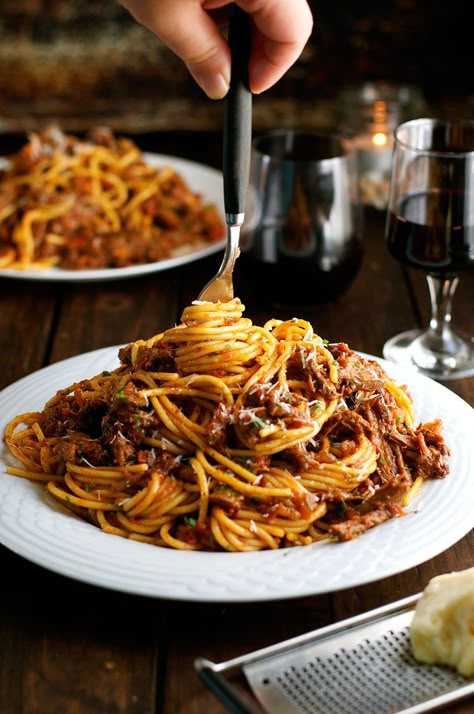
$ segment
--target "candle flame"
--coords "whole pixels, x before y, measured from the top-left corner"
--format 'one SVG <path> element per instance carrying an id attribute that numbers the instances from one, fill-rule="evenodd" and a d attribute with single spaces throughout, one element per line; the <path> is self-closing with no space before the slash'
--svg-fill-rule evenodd
<path id="1" fill-rule="evenodd" d="M 386 145 L 387 141 L 387 135 L 384 133 L 380 132 L 373 134 L 372 141 L 375 146 L 381 147 Z"/>

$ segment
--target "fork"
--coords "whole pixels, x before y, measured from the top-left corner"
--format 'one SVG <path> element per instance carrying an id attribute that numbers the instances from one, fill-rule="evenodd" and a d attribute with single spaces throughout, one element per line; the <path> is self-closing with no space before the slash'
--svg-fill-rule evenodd
<path id="1" fill-rule="evenodd" d="M 252 125 L 252 95 L 249 88 L 248 77 L 248 63 L 250 52 L 250 17 L 234 4 L 231 9 L 231 15 L 229 27 L 229 43 L 232 61 L 230 86 L 225 100 L 223 138 L 223 172 L 225 217 L 227 226 L 227 240 L 223 260 L 217 273 L 207 284 L 199 294 L 198 301 L 227 302 L 234 298 L 232 275 L 235 263 L 240 253 L 240 230 L 245 218 L 245 208 L 249 178 L 251 149 Z"/>

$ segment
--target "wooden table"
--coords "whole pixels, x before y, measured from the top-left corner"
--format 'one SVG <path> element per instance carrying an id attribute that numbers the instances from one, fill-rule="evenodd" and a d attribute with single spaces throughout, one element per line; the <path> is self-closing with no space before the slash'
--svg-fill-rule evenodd
<path id="1" fill-rule="evenodd" d="M 0 546 L 1 589 L 0 594 L 0 713 L 7 714 L 217 714 L 226 711 L 195 675 L 193 659 L 200 654 L 219 662 L 419 592 L 434 575 L 474 565 L 474 537 L 472 532 L 447 551 L 409 571 L 361 587 L 296 600 L 246 604 L 211 604 L 176 602 L 130 595 L 85 584 L 49 572 Z M 44 366 L 84 352 L 153 335 L 177 322 L 182 311 L 216 270 L 221 256 L 214 256 L 182 268 L 129 280 L 82 284 L 58 284 L 0 279 L 0 384 L 1 388 Z M 380 356 L 384 341 L 396 332 L 427 322 L 427 293 L 422 276 L 406 276 L 386 252 L 383 239 L 384 214 L 367 210 L 365 230 L 365 257 L 360 271 L 349 291 L 338 301 L 299 315 L 311 321 L 318 333 L 330 340 L 343 340 L 356 349 Z M 164 134 L 136 138 L 144 149 L 183 156 L 220 167 L 220 135 Z M 473 334 L 474 279 L 472 275 L 462 280 L 455 303 L 454 324 Z M 247 306 L 247 315 L 260 325 L 268 316 L 291 317 L 256 302 Z M 445 383 L 474 406 L 474 379 Z M 0 142 L 2 153 L 17 149 L 18 137 L 2 136 Z M 464 703 L 462 711 L 474 711 L 473 700 Z"/>

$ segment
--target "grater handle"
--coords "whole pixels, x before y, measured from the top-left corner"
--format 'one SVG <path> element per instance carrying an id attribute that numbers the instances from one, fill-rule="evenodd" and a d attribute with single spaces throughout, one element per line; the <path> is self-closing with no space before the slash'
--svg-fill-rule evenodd
<path id="1" fill-rule="evenodd" d="M 198 675 L 203 682 L 217 697 L 227 708 L 233 714 L 256 714 L 255 710 L 249 707 L 232 687 L 223 675 L 216 671 L 212 667 L 212 663 L 204 658 L 198 658 L 195 662 Z"/>

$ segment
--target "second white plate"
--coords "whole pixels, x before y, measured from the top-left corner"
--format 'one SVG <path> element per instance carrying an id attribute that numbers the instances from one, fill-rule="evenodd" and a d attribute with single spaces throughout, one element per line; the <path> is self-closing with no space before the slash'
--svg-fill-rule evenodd
<path id="1" fill-rule="evenodd" d="M 181 249 L 179 255 L 151 263 L 147 263 L 120 268 L 105 268 L 82 270 L 67 270 L 56 267 L 44 270 L 21 270 L 10 268 L 0 268 L 0 277 L 25 280 L 67 282 L 85 282 L 115 280 L 135 277 L 171 269 L 197 260 L 223 250 L 225 245 L 225 238 L 223 240 L 197 248 L 192 248 L 188 251 Z M 185 180 L 192 191 L 201 195 L 206 202 L 215 204 L 218 208 L 225 224 L 223 201 L 223 181 L 221 172 L 208 166 L 188 160 L 172 156 L 144 152 L 143 156 L 146 162 L 153 166 L 169 166 L 176 170 Z"/>

